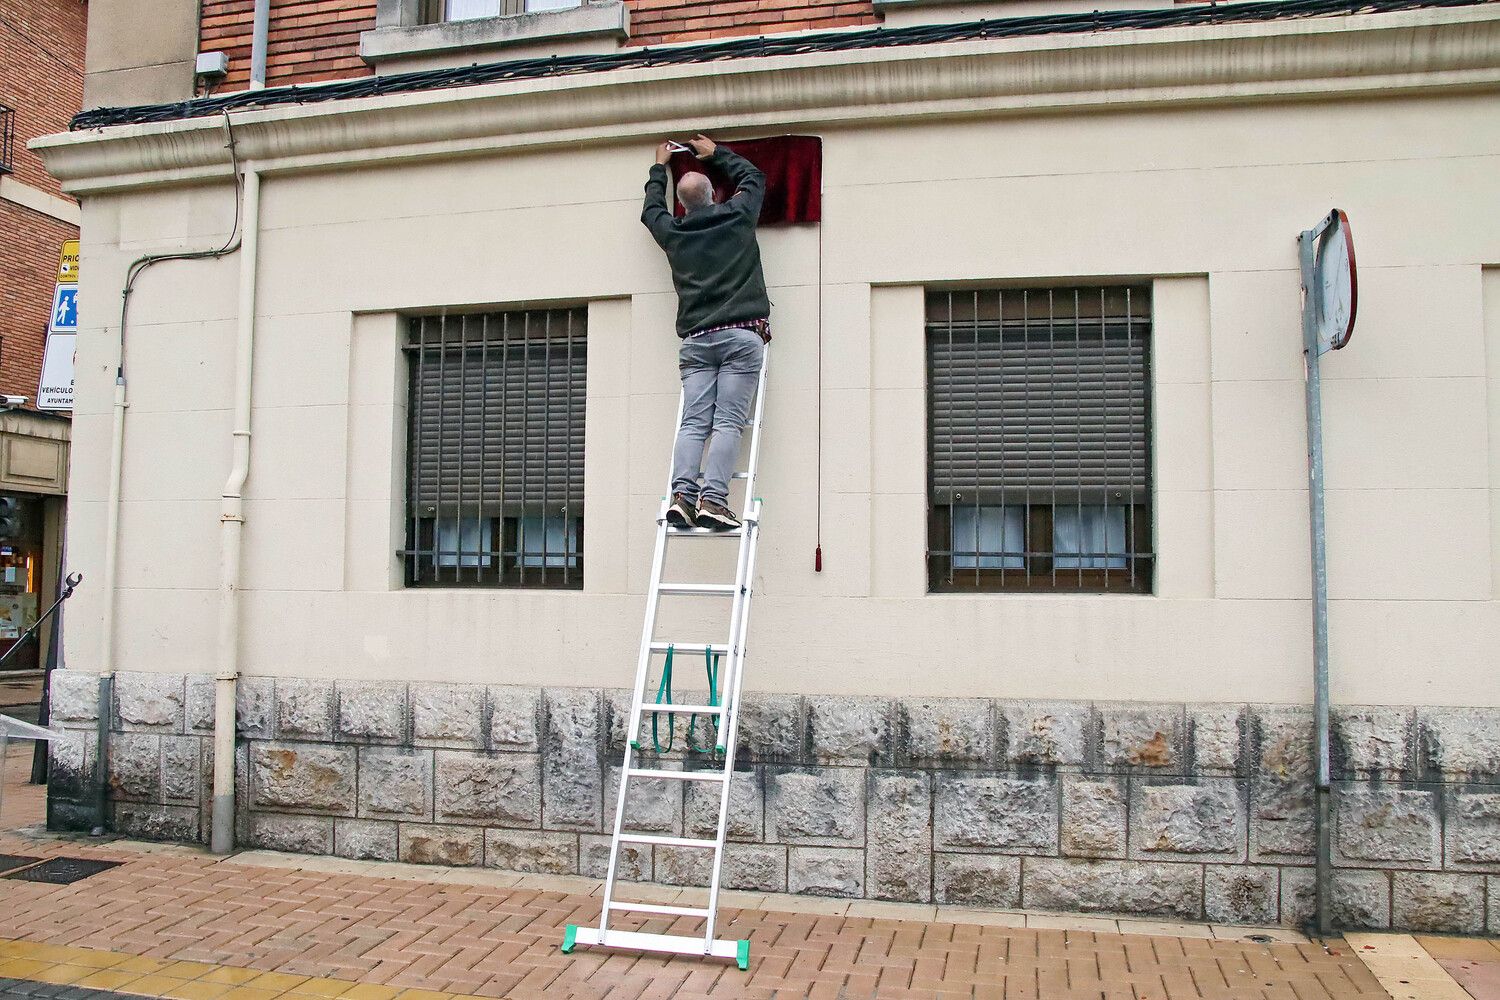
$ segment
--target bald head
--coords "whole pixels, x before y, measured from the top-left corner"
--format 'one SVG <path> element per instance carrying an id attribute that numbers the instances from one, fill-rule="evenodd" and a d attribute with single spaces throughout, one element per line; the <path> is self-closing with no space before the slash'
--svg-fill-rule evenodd
<path id="1" fill-rule="evenodd" d="M 713 204 L 714 192 L 712 184 L 703 173 L 689 173 L 682 177 L 677 185 L 677 197 L 686 209 L 691 212 Z"/>

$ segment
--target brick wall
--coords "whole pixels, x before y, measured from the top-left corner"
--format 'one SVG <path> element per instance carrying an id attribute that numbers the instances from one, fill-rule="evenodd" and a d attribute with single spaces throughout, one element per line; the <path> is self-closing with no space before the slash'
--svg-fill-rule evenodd
<path id="1" fill-rule="evenodd" d="M 375 26 L 375 0 L 272 0 L 267 51 L 267 86 L 307 83 L 370 75 L 373 70 L 359 58 L 359 34 Z M 248 85 L 251 54 L 254 0 L 202 0 L 199 51 L 226 51 L 230 59 L 230 73 L 218 90 L 242 90 Z"/>
<path id="2" fill-rule="evenodd" d="M 726 3 L 704 0 L 627 0 L 631 14 L 630 46 L 872 24 L 879 21 L 870 0 L 735 0 Z M 375 0 L 272 0 L 268 48 L 267 85 L 271 86 L 306 83 L 371 75 L 372 69 L 359 58 L 359 34 L 375 26 Z M 230 73 L 219 90 L 242 89 L 248 85 L 254 0 L 203 0 L 200 51 L 226 51 L 231 58 Z M 484 60 L 503 58 L 503 54 L 485 54 Z"/>
<path id="3" fill-rule="evenodd" d="M 25 185 L 61 197 L 60 184 L 47 173 L 40 158 L 26 147 L 37 136 L 65 131 L 72 115 L 82 106 L 83 60 L 87 8 L 83 0 L 0 0 L 0 102 L 15 109 L 15 130 L 11 178 Z M 6 200 L 0 200 L 0 392 L 35 398 L 61 242 L 78 237 L 77 228 Z"/>
<path id="4" fill-rule="evenodd" d="M 724 37 L 843 27 L 879 23 L 871 3 L 846 0 L 735 0 L 731 2 L 705 2 L 701 0 L 631 0 L 631 45 L 644 45 Z"/>
<path id="5" fill-rule="evenodd" d="M 0 0 L 0 103 L 15 108 L 14 176 L 23 183 L 59 195 L 59 183 L 47 174 L 40 158 L 25 147 L 29 139 L 66 130 L 70 118 L 81 108 L 86 7 L 82 0 Z"/>
<path id="6" fill-rule="evenodd" d="M 59 254 L 63 241 L 77 238 L 79 229 L 6 200 L 0 200 L 0 393 L 36 397 Z"/>

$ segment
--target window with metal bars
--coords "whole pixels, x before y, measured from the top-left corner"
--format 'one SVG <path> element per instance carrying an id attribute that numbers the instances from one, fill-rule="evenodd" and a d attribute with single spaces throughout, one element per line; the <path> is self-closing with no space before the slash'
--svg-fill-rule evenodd
<path id="1" fill-rule="evenodd" d="M 406 585 L 560 588 L 581 589 L 583 581 L 583 507 L 586 345 L 586 309 L 574 308 L 412 318 L 408 332 L 407 540 L 404 550 Z"/>
<path id="2" fill-rule="evenodd" d="M 926 300 L 929 425 L 928 575 L 931 591 L 1151 592 L 1154 566 L 1151 497 L 1149 358 L 1151 329 L 1150 288 L 1112 286 L 1080 288 L 929 290 Z"/>

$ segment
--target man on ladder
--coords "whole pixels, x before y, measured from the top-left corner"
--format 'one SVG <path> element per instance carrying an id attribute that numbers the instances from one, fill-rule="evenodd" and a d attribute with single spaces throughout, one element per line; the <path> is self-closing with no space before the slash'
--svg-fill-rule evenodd
<path id="1" fill-rule="evenodd" d="M 675 220 L 666 208 L 667 168 L 675 144 L 659 146 L 648 184 L 642 219 L 667 254 L 679 298 L 677 332 L 683 341 L 680 354 L 682 391 L 669 494 L 660 508 L 637 667 L 600 916 L 597 926 L 567 925 L 561 949 L 566 953 L 581 945 L 734 959 L 740 969 L 748 969 L 750 941 L 717 938 L 717 904 L 725 850 L 726 828 L 761 509 L 755 489 L 763 417 L 768 303 L 755 233 L 764 192 L 764 176 L 752 164 L 700 135 L 691 141 L 693 154 L 730 177 L 737 189 L 725 202 L 715 204 L 713 186 L 702 173 L 683 176 L 677 191 L 687 215 Z M 658 904 L 616 897 L 621 845 L 712 851 L 707 906 Z M 701 782 L 717 786 L 719 807 L 714 839 L 636 832 L 626 813 L 634 781 Z M 704 538 L 738 541 L 733 583 L 663 581 L 667 543 L 704 544 Z M 656 618 L 662 598 L 728 599 L 727 635 L 691 637 L 693 641 L 670 641 L 656 636 Z M 674 704 L 671 696 L 673 655 L 702 654 L 708 678 L 707 705 Z M 702 934 L 669 934 L 619 928 L 621 913 L 703 920 Z M 671 747 L 672 722 L 679 715 L 689 714 L 687 758 L 676 767 L 661 758 Z M 692 740 L 699 714 L 713 722 L 716 739 L 700 749 Z M 728 489 L 734 479 L 745 485 L 743 519 L 730 511 Z M 734 469 L 746 420 L 752 428 L 747 469 Z M 652 662 L 663 656 L 656 699 L 646 704 Z M 651 749 L 639 740 L 643 714 L 653 715 Z M 665 748 L 656 737 L 664 715 L 669 734 Z M 700 491 L 698 467 L 708 444 Z"/>
<path id="2" fill-rule="evenodd" d="M 688 142 L 696 158 L 730 178 L 736 188 L 732 197 L 716 204 L 713 185 L 703 173 L 687 173 L 677 185 L 677 197 L 687 213 L 678 219 L 666 208 L 667 164 L 677 147 L 672 142 L 659 145 L 646 187 L 642 220 L 668 257 L 678 301 L 676 332 L 682 340 L 679 362 L 683 391 L 683 413 L 675 443 L 668 522 L 678 528 L 739 529 L 740 521 L 729 507 L 728 487 L 763 360 L 765 343 L 769 342 L 769 305 L 756 233 L 765 187 L 764 174 L 748 161 L 701 135 Z M 703 486 L 698 488 L 701 459 Z"/>

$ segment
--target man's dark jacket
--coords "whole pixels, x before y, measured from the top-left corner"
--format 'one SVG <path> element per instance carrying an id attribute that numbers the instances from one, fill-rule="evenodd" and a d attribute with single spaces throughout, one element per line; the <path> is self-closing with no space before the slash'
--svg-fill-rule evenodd
<path id="1" fill-rule="evenodd" d="M 755 230 L 764 194 L 764 174 L 748 161 L 720 146 L 704 163 L 723 172 L 736 185 L 735 195 L 723 202 L 694 210 L 676 219 L 666 206 L 667 167 L 653 164 L 646 186 L 642 220 L 668 257 L 678 298 L 677 334 L 682 338 L 698 330 L 767 319 L 770 309 Z"/>

